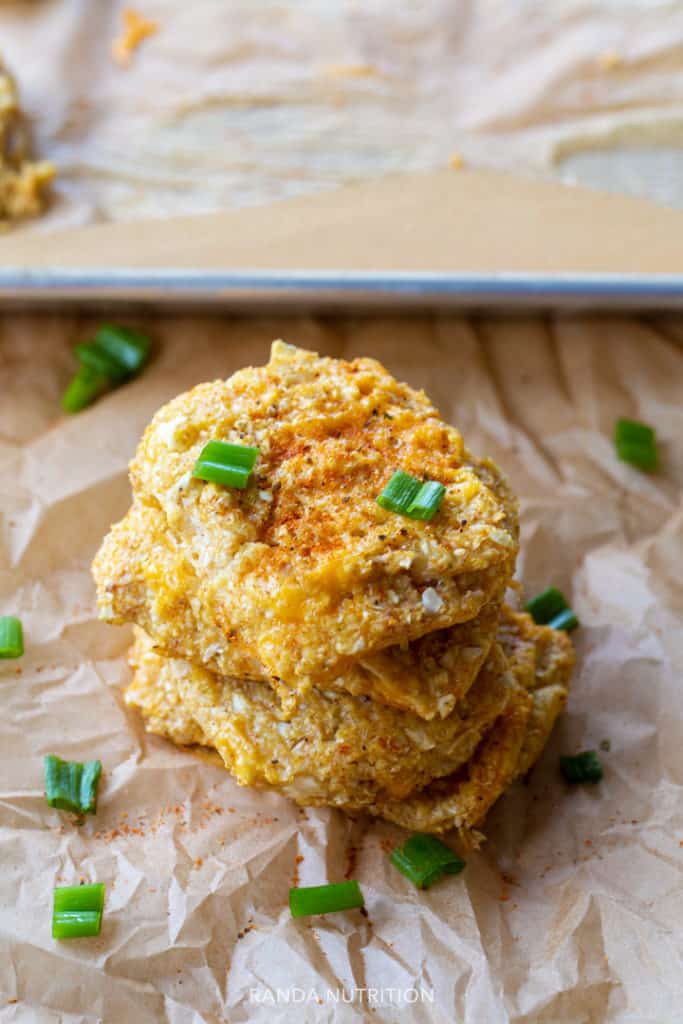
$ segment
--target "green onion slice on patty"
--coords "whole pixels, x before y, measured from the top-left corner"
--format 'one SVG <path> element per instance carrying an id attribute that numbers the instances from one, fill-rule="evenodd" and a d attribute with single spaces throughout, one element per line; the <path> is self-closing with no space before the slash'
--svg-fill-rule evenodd
<path id="1" fill-rule="evenodd" d="M 445 493 L 444 485 L 436 481 L 429 481 L 423 482 L 399 469 L 394 474 L 376 500 L 380 507 L 416 520 L 428 521 L 432 519 L 439 509 Z"/>
<path id="2" fill-rule="evenodd" d="M 193 470 L 193 476 L 203 480 L 216 483 L 226 487 L 245 489 L 259 453 L 259 448 L 251 447 L 213 440 L 207 443 L 202 450 Z"/>

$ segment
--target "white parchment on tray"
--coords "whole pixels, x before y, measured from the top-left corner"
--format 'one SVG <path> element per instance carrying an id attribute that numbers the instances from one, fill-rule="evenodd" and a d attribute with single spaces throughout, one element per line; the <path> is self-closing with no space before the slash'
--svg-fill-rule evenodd
<path id="1" fill-rule="evenodd" d="M 159 355 L 142 377 L 73 419 L 60 415 L 58 398 L 73 368 L 69 346 L 93 325 L 77 318 L 16 316 L 0 321 L 0 614 L 19 614 L 25 625 L 26 655 L 0 664 L 0 1022 L 28 1024 L 190 1024 L 250 1021 L 411 1021 L 450 1024 L 668 1022 L 683 1020 L 683 793 L 683 632 L 681 628 L 683 547 L 683 322 L 612 319 L 465 320 L 451 317 L 352 320 L 141 319 L 158 341 Z M 529 594 L 555 583 L 569 595 L 583 625 L 575 634 L 579 661 L 569 707 L 528 783 L 518 785 L 497 805 L 487 822 L 488 841 L 459 876 L 420 893 L 389 864 L 387 852 L 403 834 L 393 826 L 322 810 L 301 811 L 284 798 L 236 786 L 221 767 L 145 734 L 137 717 L 122 705 L 129 631 L 97 623 L 89 563 L 109 525 L 130 502 L 125 468 L 145 424 L 160 404 L 194 383 L 264 360 L 276 335 L 330 355 L 376 355 L 399 377 L 424 388 L 479 453 L 491 454 L 507 470 L 522 501 L 523 551 L 518 570 Z M 101 758 L 105 768 L 97 814 L 80 827 L 45 804 L 41 757 L 50 751 L 74 759 Z M 57 943 L 50 936 L 52 889 L 82 879 L 107 884 L 103 932 L 99 938 Z M 286 905 L 289 885 L 341 880 L 347 873 L 359 879 L 368 911 L 293 921 Z M 616 461 L 611 440 L 613 421 L 623 414 L 654 424 L 661 441 L 662 469 L 652 478 Z M 603 744 L 604 782 L 570 790 L 558 777 L 558 755 Z"/>
<path id="2" fill-rule="evenodd" d="M 336 0 L 194 0 L 107 0 L 4 0 L 0 5 L 0 55 L 17 77 L 24 106 L 33 123 L 38 152 L 57 164 L 56 201 L 49 213 L 26 228 L 37 231 L 101 220 L 130 221 L 255 205 L 396 173 L 444 168 L 455 152 L 469 165 L 534 172 L 683 203 L 681 163 L 676 154 L 683 130 L 683 5 L 659 0 L 568 0 L 552 3 L 527 0 L 425 0 L 415 2 Z M 120 35 L 124 8 L 131 6 L 158 23 L 158 33 L 144 41 L 126 68 L 111 60 L 111 44 Z M 557 162 L 588 150 L 608 152 L 597 166 L 577 158 L 563 171 Z M 643 152 L 666 148 L 638 161 L 635 146 Z M 608 155 L 612 148 L 624 150 L 617 160 Z"/>

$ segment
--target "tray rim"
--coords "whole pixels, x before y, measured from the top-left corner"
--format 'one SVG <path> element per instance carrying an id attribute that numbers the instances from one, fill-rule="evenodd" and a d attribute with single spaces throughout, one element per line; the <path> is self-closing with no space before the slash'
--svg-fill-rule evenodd
<path id="1" fill-rule="evenodd" d="M 296 303 L 358 305 L 508 306 L 547 307 L 557 306 L 607 308 L 683 308 L 683 274 L 666 274 L 495 272 L 361 271 L 344 269 L 316 270 L 198 270 L 175 268 L 142 269 L 42 268 L 0 268 L 0 303 L 53 302 L 132 301 L 260 304 L 264 302 L 286 305 Z"/>

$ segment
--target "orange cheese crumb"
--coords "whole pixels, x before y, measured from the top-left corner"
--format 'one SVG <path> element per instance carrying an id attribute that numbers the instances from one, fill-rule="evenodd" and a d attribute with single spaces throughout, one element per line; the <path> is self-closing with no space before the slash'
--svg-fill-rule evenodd
<path id="1" fill-rule="evenodd" d="M 144 39 L 158 32 L 158 23 L 143 17 L 131 8 L 125 8 L 122 13 L 123 19 L 123 25 L 122 34 L 112 43 L 112 56 L 115 61 L 122 66 L 126 66 L 130 63 L 132 55 Z"/>
<path id="2" fill-rule="evenodd" d="M 448 164 L 451 169 L 457 170 L 461 169 L 464 165 L 464 160 L 461 154 L 457 152 L 453 152 L 449 157 Z"/>

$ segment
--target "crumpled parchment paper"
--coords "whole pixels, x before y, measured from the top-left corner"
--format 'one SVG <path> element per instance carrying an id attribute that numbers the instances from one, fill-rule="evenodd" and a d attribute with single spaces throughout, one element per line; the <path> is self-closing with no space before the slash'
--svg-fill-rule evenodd
<path id="1" fill-rule="evenodd" d="M 192 0 L 110 0 L 4 0 L 0 6 L 0 52 L 20 83 L 22 102 L 35 127 L 37 152 L 57 164 L 56 203 L 46 217 L 31 223 L 30 231 L 100 220 L 135 220 L 252 205 L 392 173 L 445 168 L 454 152 L 470 165 L 534 171 L 682 203 L 680 143 L 683 130 L 683 6 L 651 0 L 566 0 L 553 3 L 525 0 L 428 0 L 410 3 L 313 0 Z M 143 42 L 126 69 L 111 61 L 111 47 L 121 30 L 123 8 L 132 6 L 159 25 L 158 33 Z M 579 158 L 585 150 L 603 150 L 598 164 Z M 565 171 L 557 165 L 577 153 Z"/>
<path id="2" fill-rule="evenodd" d="M 287 1021 L 572 1024 L 682 1020 L 683 804 L 682 682 L 683 450 L 683 325 L 680 320 L 639 321 L 622 318 L 469 320 L 448 316 L 357 319 L 170 317 L 136 321 L 157 338 L 158 355 L 143 376 L 74 418 L 62 417 L 57 402 L 72 369 L 71 344 L 87 336 L 93 322 L 72 316 L 13 316 L 0 321 L 0 614 L 15 613 L 24 621 L 26 655 L 0 664 L 0 1023 L 43 1024 L 204 1024 Z M 126 467 L 143 427 L 160 404 L 188 386 L 264 360 L 275 336 L 333 355 L 371 354 L 412 385 L 423 386 L 476 452 L 493 456 L 508 472 L 521 500 L 524 539 L 518 573 L 530 594 L 551 583 L 565 589 L 583 624 L 575 634 L 579 661 L 569 706 L 528 783 L 518 785 L 497 805 L 487 822 L 488 841 L 460 875 L 421 894 L 389 864 L 387 852 L 403 834 L 392 826 L 325 810 L 302 810 L 276 795 L 241 788 L 217 765 L 144 734 L 139 718 L 122 705 L 129 631 L 97 623 L 89 563 L 104 533 L 130 503 Z M 81 826 L 45 804 L 41 760 L 48 751 L 73 759 L 100 757 L 104 766 L 98 812 Z M 107 884 L 103 930 L 100 938 L 57 943 L 50 936 L 52 889 L 82 879 Z M 339 881 L 347 874 L 359 879 L 366 897 L 367 919 L 356 912 L 294 922 L 286 905 L 289 885 Z M 661 440 L 662 470 L 650 478 L 617 461 L 611 443 L 613 420 L 623 414 L 654 424 Z M 568 789 L 558 777 L 558 755 L 600 745 L 606 775 L 600 786 Z"/>

